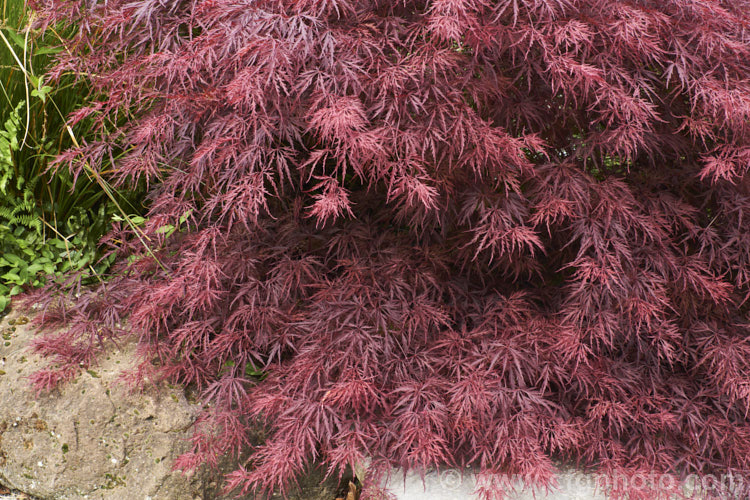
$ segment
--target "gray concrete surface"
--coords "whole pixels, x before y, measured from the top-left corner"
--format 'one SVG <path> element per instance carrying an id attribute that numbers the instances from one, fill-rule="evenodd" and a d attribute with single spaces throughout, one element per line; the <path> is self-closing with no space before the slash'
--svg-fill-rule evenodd
<path id="1" fill-rule="evenodd" d="M 386 485 L 387 489 L 396 496 L 397 500 L 457 500 L 462 499 L 471 500 L 480 498 L 474 494 L 476 486 L 475 475 L 468 473 L 462 474 L 453 468 L 426 474 L 423 482 L 421 477 L 415 473 L 409 473 L 404 480 L 403 474 L 392 476 Z M 540 490 L 523 489 L 521 483 L 513 483 L 516 491 L 507 496 L 507 500 L 606 500 L 606 496 L 596 488 L 594 476 L 571 472 L 559 473 L 557 477 L 560 489 L 547 492 Z"/>

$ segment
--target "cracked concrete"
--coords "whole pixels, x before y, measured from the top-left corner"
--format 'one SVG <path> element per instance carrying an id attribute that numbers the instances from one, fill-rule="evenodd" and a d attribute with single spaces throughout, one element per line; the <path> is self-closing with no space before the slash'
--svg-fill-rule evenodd
<path id="1" fill-rule="evenodd" d="M 34 336 L 25 317 L 15 312 L 0 322 L 3 339 L 0 343 L 0 485 L 44 499 L 66 500 L 89 499 L 93 500 L 136 499 L 168 500 L 205 498 L 206 485 L 202 476 L 187 478 L 171 469 L 174 458 L 187 449 L 192 425 L 201 407 L 186 400 L 183 389 L 168 386 L 150 387 L 140 393 L 130 393 L 118 380 L 119 375 L 134 363 L 134 343 L 123 345 L 121 350 L 114 349 L 102 358 L 99 365 L 81 373 L 75 381 L 47 394 L 36 397 L 25 378 L 44 366 L 44 361 L 29 351 L 28 346 Z"/>

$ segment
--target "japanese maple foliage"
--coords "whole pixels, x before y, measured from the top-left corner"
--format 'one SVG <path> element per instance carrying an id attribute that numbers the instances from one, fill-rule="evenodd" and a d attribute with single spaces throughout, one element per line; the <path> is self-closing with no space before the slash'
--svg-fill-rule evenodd
<path id="1" fill-rule="evenodd" d="M 69 323 L 62 333 L 40 338 L 37 348 L 57 361 L 58 369 L 36 374 L 37 388 L 48 388 L 94 362 L 100 342 L 137 334 L 144 362 L 136 377 L 158 376 L 198 386 L 209 407 L 196 430 L 193 449 L 177 465 L 189 470 L 246 448 L 249 427 L 265 422 L 268 437 L 227 480 L 228 490 L 261 494 L 286 488 L 312 459 L 337 472 L 369 462 L 372 476 L 391 464 L 421 471 L 442 464 L 474 467 L 485 498 L 501 498 L 510 473 L 534 483 L 549 484 L 557 463 L 573 463 L 609 474 L 741 474 L 750 470 L 750 9 L 749 0 L 107 0 L 41 0 L 41 27 L 64 21 L 79 27 L 55 71 L 88 74 L 101 99 L 70 118 L 100 123 L 100 134 L 59 158 L 59 165 L 79 173 L 113 163 L 103 174 L 118 186 L 149 183 L 149 220 L 140 230 L 118 225 L 106 240 L 122 258 L 116 275 L 96 289 L 78 290 L 74 301 L 48 290 L 45 324 Z M 650 485 L 620 487 L 619 493 L 652 498 Z"/>

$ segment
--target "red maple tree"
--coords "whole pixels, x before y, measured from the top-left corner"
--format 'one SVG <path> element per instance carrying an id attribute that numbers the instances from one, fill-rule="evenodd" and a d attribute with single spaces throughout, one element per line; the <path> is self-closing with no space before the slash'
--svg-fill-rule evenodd
<path id="1" fill-rule="evenodd" d="M 326 0 L 40 0 L 41 27 L 62 22 L 78 27 L 54 73 L 87 74 L 99 103 L 75 114 L 98 125 L 99 135 L 59 158 L 59 164 L 78 172 L 94 168 L 118 186 L 149 183 L 149 217 L 140 234 L 117 225 L 105 242 L 122 257 L 112 279 L 69 300 L 59 291 L 47 291 L 45 323 L 68 322 L 63 333 L 40 338 L 37 348 L 57 361 L 61 370 L 39 372 L 34 380 L 41 390 L 73 375 L 78 366 L 94 363 L 101 340 L 138 335 L 144 362 L 140 370 L 198 387 L 210 405 L 180 466 L 190 469 L 244 449 L 250 426 L 266 424 L 268 437 L 228 479 L 227 488 L 263 494 L 281 490 L 314 459 L 337 471 L 369 461 L 374 472 L 385 464 L 420 470 L 442 464 L 477 467 L 480 491 L 487 498 L 502 497 L 502 474 L 517 474 L 529 482 L 547 484 L 560 461 L 613 474 L 741 473 L 750 469 L 750 5 L 746 0 Z M 652 499 L 650 488 L 630 487 L 621 492 Z"/>

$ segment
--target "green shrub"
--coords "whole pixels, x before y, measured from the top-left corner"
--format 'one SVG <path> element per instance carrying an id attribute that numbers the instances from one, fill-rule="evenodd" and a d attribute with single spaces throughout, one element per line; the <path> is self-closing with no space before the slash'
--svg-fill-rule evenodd
<path id="1" fill-rule="evenodd" d="M 2 6 L 3 22 L 0 26 L 0 313 L 5 310 L 11 298 L 29 286 L 35 287 L 44 284 L 50 277 L 73 271 L 83 271 L 83 280 L 93 280 L 110 266 L 113 257 L 101 258 L 99 240 L 109 227 L 114 214 L 120 210 L 118 206 L 127 206 L 129 212 L 141 212 L 129 199 L 112 190 L 100 176 L 92 172 L 86 177 L 74 177 L 68 170 L 52 168 L 52 159 L 86 135 L 90 124 L 85 120 L 69 129 L 64 117 L 85 104 L 91 99 L 87 82 L 66 74 L 51 87 L 42 71 L 47 65 L 49 57 L 62 49 L 62 39 L 54 28 L 41 35 L 27 28 L 32 15 L 19 0 L 8 0 Z"/>

